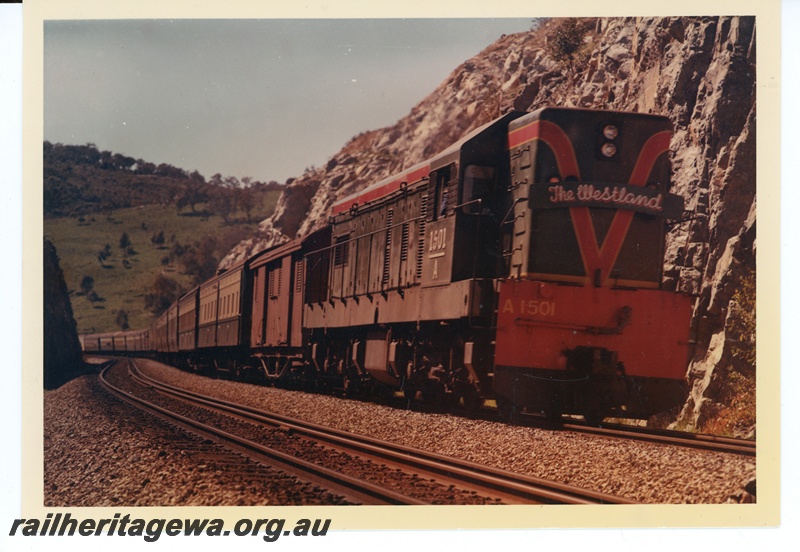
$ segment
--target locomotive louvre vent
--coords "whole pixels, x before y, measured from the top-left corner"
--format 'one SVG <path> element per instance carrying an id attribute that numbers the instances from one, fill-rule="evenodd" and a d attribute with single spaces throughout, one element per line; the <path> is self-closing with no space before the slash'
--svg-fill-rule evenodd
<path id="1" fill-rule="evenodd" d="M 334 266 L 342 266 L 347 264 L 348 251 L 349 245 L 349 236 L 343 236 L 336 239 L 336 245 L 334 251 Z"/>
<path id="2" fill-rule="evenodd" d="M 389 284 L 389 274 L 391 254 L 391 246 L 393 229 L 392 229 L 394 209 L 389 209 L 387 213 L 386 224 L 386 239 L 384 252 L 384 256 L 382 280 L 382 284 L 385 286 Z"/>
<path id="3" fill-rule="evenodd" d="M 280 267 L 269 271 L 269 298 L 273 299 L 279 297 L 281 292 L 281 276 L 282 268 Z"/>
<path id="4" fill-rule="evenodd" d="M 305 263 L 303 259 L 296 261 L 295 276 L 296 274 L 295 283 L 295 293 L 300 293 L 302 289 L 302 283 L 304 276 Z"/>
<path id="5" fill-rule="evenodd" d="M 401 245 L 401 255 L 400 260 L 405 262 L 408 258 L 409 236 L 409 225 L 407 222 L 402 224 Z"/>
<path id="6" fill-rule="evenodd" d="M 416 278 L 421 280 L 423 271 L 422 267 L 423 263 L 425 234 L 427 217 L 428 198 L 427 194 L 421 196 L 420 201 L 419 235 L 417 251 L 416 266 Z"/>
<path id="7" fill-rule="evenodd" d="M 273 299 L 274 295 L 275 286 L 274 283 L 274 273 L 273 271 L 269 271 L 268 282 L 268 297 Z"/>

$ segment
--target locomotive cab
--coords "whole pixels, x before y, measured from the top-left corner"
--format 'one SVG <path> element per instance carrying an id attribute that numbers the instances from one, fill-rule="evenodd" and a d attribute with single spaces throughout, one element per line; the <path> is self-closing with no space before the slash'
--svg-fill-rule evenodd
<path id="1" fill-rule="evenodd" d="M 422 286 L 435 286 L 457 281 L 494 279 L 506 272 L 507 262 L 503 255 L 503 237 L 511 234 L 503 223 L 510 206 L 507 182 L 509 178 L 509 159 L 506 144 L 506 134 L 509 123 L 525 114 L 512 112 L 476 130 L 432 160 L 428 192 L 427 231 L 429 235 L 423 269 Z"/>

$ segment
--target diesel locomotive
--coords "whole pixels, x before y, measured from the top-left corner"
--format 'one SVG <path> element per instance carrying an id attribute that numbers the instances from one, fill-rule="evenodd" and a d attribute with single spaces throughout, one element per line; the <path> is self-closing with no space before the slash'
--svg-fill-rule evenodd
<path id="1" fill-rule="evenodd" d="M 681 404 L 685 397 L 685 374 L 689 358 L 692 297 L 664 288 L 662 274 L 667 223 L 683 216 L 683 198 L 670 192 L 670 121 L 664 116 L 567 108 L 545 108 L 531 113 L 511 112 L 475 130 L 439 154 L 333 204 L 327 225 L 310 235 L 264 251 L 224 271 L 180 298 L 146 330 L 80 336 L 86 352 L 156 353 L 167 362 L 195 370 L 281 382 L 298 382 L 358 395 L 401 392 L 410 399 L 459 404 L 472 410 L 492 399 L 505 420 L 524 410 L 548 415 L 577 414 L 595 421 L 607 416 L 645 418 Z"/>

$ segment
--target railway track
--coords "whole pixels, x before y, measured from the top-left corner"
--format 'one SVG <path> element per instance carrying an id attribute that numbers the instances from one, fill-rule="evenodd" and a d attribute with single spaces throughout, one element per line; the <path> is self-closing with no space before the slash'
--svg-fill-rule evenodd
<path id="1" fill-rule="evenodd" d="M 526 426 L 532 427 L 574 431 L 581 433 L 618 439 L 628 439 L 724 453 L 755 457 L 757 449 L 756 440 L 743 439 L 663 429 L 657 429 L 618 423 L 602 422 L 598 425 L 576 419 L 565 417 L 555 421 L 540 415 L 524 413 L 518 415 L 515 423 Z M 490 409 L 491 413 L 484 419 L 493 419 L 496 414 L 495 409 Z"/>
<path id="2" fill-rule="evenodd" d="M 411 504 L 415 503 L 412 499 L 376 485 L 350 477 L 281 452 L 250 439 L 245 438 L 211 425 L 180 414 L 156 404 L 152 401 L 138 396 L 115 385 L 108 380 L 106 373 L 115 365 L 110 365 L 100 375 L 101 385 L 118 398 L 144 411 L 148 412 L 184 429 L 216 442 L 257 462 L 266 464 L 293 474 L 312 483 L 325 486 L 332 492 L 341 494 L 351 500 L 371 504 Z"/>
<path id="3" fill-rule="evenodd" d="M 621 424 L 603 423 L 599 428 L 585 423 L 569 421 L 562 424 L 562 428 L 589 434 L 614 438 L 625 438 L 685 447 L 754 457 L 756 453 L 756 441 L 693 433 L 628 426 Z"/>
<path id="4" fill-rule="evenodd" d="M 658 429 L 606 422 L 596 425 L 576 419 L 564 418 L 557 421 L 534 414 L 523 413 L 518 415 L 515 423 L 523 426 L 574 431 L 580 433 L 617 439 L 627 439 L 732 454 L 756 457 L 757 445 L 755 440 L 735 438 L 662 429 Z M 488 406 L 470 416 L 489 421 L 497 421 L 497 413 L 494 407 Z M 401 409 L 407 407 L 407 400 L 399 401 L 394 405 Z M 424 405 L 420 405 L 422 413 L 427 411 Z"/>
<path id="5" fill-rule="evenodd" d="M 743 439 L 662 429 L 658 429 L 606 422 L 596 425 L 583 421 L 566 417 L 556 421 L 541 415 L 523 413 L 518 415 L 514 423 L 518 425 L 543 429 L 565 430 L 617 439 L 627 439 L 675 446 L 755 457 L 757 448 L 755 440 Z M 496 407 L 487 406 L 471 416 L 483 420 L 496 422 L 498 418 Z M 397 402 L 398 408 L 406 403 Z M 424 405 L 421 411 L 426 412 Z"/>
<path id="6" fill-rule="evenodd" d="M 371 483 L 364 477 L 353 477 L 302 459 L 179 414 L 176 422 L 190 430 L 204 434 L 250 456 L 255 455 L 262 459 L 343 494 L 354 501 L 366 504 L 416 504 L 439 503 L 442 498 L 419 493 L 417 488 L 432 485 L 447 489 L 458 489 L 468 494 L 489 497 L 490 503 L 527 504 L 534 503 L 567 504 L 634 503 L 626 499 L 580 488 L 513 473 L 316 425 L 279 415 L 264 412 L 245 406 L 204 396 L 156 381 L 138 371 L 134 360 L 128 360 L 128 367 L 131 377 L 140 384 L 164 396 L 245 421 L 267 430 L 278 430 L 297 439 L 312 441 L 327 449 L 367 462 L 380 470 L 407 473 L 416 483 L 403 490 L 387 490 L 383 483 Z M 174 417 L 168 410 L 118 389 L 111 391 L 159 415 Z M 106 387 L 113 387 L 104 378 Z"/>

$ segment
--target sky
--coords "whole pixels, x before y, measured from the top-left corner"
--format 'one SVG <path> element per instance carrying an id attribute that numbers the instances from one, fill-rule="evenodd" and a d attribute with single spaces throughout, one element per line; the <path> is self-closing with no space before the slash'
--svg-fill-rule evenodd
<path id="1" fill-rule="evenodd" d="M 439 85 L 458 66 L 504 35 L 529 30 L 532 19 L 422 19 L 142 20 L 44 21 L 44 139 L 53 143 L 74 144 L 94 143 L 99 149 L 200 172 L 208 179 L 214 174 L 285 182 L 287 178 L 300 176 L 308 166 L 322 166 L 357 133 L 393 125 Z"/>

